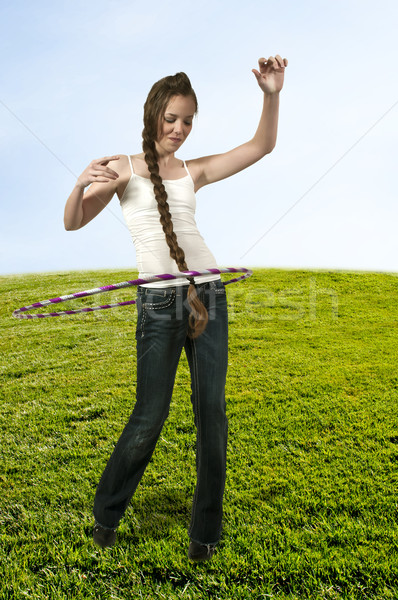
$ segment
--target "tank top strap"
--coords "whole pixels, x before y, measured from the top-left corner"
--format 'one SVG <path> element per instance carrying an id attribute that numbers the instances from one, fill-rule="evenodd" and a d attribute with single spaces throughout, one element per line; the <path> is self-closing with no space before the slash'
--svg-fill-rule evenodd
<path id="1" fill-rule="evenodd" d="M 134 172 L 132 165 L 132 162 L 129 154 L 128 156 L 127 154 L 131 170 L 131 173 L 133 176 Z"/>
<path id="2" fill-rule="evenodd" d="M 183 161 L 184 167 L 185 169 L 193 184 L 194 184 L 193 179 L 187 167 L 185 160 Z"/>

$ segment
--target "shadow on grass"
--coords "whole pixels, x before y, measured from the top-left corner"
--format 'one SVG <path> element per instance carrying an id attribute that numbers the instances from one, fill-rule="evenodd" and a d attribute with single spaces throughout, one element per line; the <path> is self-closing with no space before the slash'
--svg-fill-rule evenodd
<path id="1" fill-rule="evenodd" d="M 192 498 L 188 496 L 185 489 L 168 488 L 163 484 L 156 489 L 138 490 L 137 494 L 133 499 L 119 525 L 118 534 L 118 542 L 122 544 L 134 542 L 144 539 L 156 540 L 169 537 L 171 532 L 182 528 L 187 530 L 190 522 Z M 92 523 L 85 528 L 85 533 L 91 538 L 94 518 Z"/>

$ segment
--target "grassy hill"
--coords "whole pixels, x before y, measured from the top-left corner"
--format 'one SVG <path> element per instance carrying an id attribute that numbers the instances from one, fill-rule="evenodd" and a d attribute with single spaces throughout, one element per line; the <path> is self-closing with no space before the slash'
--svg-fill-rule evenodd
<path id="1" fill-rule="evenodd" d="M 13 309 L 59 295 L 135 278 L 136 272 L 123 270 L 0 276 L 1 307 L 0 514 L 0 599 L 194 599 L 201 598 L 224 599 L 394 599 L 398 598 L 398 471 L 398 327 L 397 275 L 382 273 L 257 269 L 249 280 L 227 287 L 230 316 L 230 346 L 227 400 L 229 423 L 229 448 L 223 537 L 212 562 L 194 566 L 187 561 L 187 531 L 195 479 L 195 433 L 189 394 L 189 369 L 184 355 L 178 370 L 170 414 L 153 457 L 120 528 L 117 545 L 102 552 L 92 544 L 92 503 L 97 481 L 135 403 L 135 306 L 65 317 L 28 320 L 12 319 Z M 60 310 L 135 298 L 135 287 L 58 306 Z"/>

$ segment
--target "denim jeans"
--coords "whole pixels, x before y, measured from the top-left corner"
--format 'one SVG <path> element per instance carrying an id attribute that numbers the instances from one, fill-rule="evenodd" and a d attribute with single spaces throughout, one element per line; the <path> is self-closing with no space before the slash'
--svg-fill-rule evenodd
<path id="1" fill-rule="evenodd" d="M 186 298 L 188 285 L 163 288 L 145 288 L 141 286 L 137 288 L 137 304 L 138 314 L 136 332 L 137 354 L 137 372 L 136 401 L 132 414 L 119 439 L 105 469 L 97 488 L 94 504 L 94 515 L 97 522 L 107 528 L 116 528 L 126 509 L 150 460 L 168 413 L 179 359 L 184 346 L 191 373 L 191 398 L 196 428 L 196 465 L 197 479 L 193 502 L 189 535 L 192 540 L 204 544 L 216 544 L 220 539 L 222 523 L 222 505 L 226 471 L 227 424 L 225 394 L 225 387 L 228 358 L 228 320 L 225 288 L 220 279 L 197 285 L 197 294 L 208 310 L 209 320 L 205 331 L 194 340 L 187 336 L 189 306 Z"/>

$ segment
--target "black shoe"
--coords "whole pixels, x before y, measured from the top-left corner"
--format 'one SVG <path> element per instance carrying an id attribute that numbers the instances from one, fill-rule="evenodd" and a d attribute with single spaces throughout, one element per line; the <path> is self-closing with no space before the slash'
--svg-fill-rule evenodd
<path id="1" fill-rule="evenodd" d="M 206 561 L 211 559 L 214 553 L 215 547 L 214 545 L 206 544 L 207 545 L 200 544 L 192 540 L 189 545 L 188 555 L 189 559 L 195 562 L 199 562 Z"/>
<path id="2" fill-rule="evenodd" d="M 116 539 L 116 530 L 105 528 L 100 525 L 96 523 L 93 530 L 93 539 L 94 543 L 103 548 L 111 546 L 115 543 Z"/>

